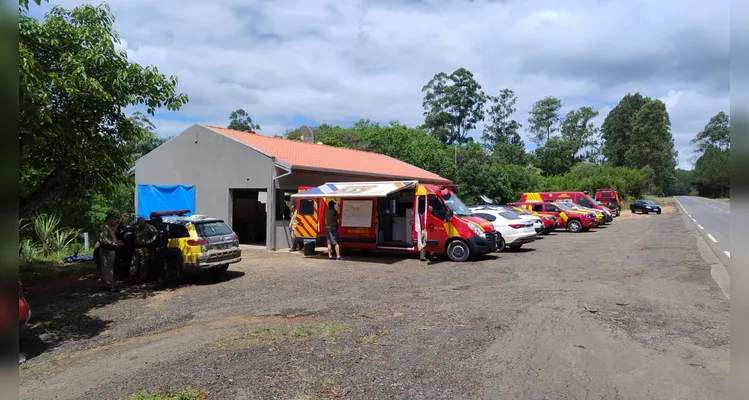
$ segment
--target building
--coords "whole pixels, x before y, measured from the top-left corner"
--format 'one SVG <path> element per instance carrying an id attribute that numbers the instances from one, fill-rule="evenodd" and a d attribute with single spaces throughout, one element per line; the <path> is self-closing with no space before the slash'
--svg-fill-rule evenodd
<path id="1" fill-rule="evenodd" d="M 272 137 L 211 126 L 195 124 L 138 160 L 131 171 L 135 176 L 136 189 L 135 200 L 137 213 L 144 216 L 157 209 L 189 209 L 195 213 L 223 219 L 238 235 L 242 243 L 264 245 L 269 250 L 288 248 L 290 243 L 287 203 L 300 186 L 318 186 L 328 182 L 382 181 L 411 179 L 426 183 L 450 183 L 446 179 L 430 172 L 381 154 Z"/>

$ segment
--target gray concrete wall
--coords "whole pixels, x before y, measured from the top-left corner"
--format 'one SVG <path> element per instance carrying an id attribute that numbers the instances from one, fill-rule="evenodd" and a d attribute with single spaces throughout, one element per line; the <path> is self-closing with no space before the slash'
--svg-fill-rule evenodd
<path id="1" fill-rule="evenodd" d="M 144 184 L 165 185 L 195 185 L 196 197 L 196 213 L 224 219 L 227 223 L 231 225 L 231 202 L 229 188 L 268 189 L 273 170 L 273 161 L 265 155 L 250 148 L 239 142 L 197 124 L 192 126 L 142 158 L 135 164 L 135 184 L 140 185 Z"/>

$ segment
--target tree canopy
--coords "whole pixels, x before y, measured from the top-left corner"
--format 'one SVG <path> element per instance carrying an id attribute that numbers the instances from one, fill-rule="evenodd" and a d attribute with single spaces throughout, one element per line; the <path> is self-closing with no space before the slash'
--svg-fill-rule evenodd
<path id="1" fill-rule="evenodd" d="M 126 172 L 137 155 L 131 152 L 133 144 L 143 140 L 144 130 L 123 112 L 126 106 L 139 105 L 152 115 L 156 109 L 177 110 L 188 101 L 188 95 L 177 93 L 177 77 L 161 74 L 155 66 L 144 67 L 128 60 L 126 52 L 116 48 L 119 37 L 113 26 L 115 19 L 106 3 L 99 6 L 85 5 L 69 10 L 55 6 L 41 22 L 22 11 L 19 22 L 19 88 L 20 216 L 28 215 L 47 202 L 71 200 L 95 189 L 106 195 L 111 194 L 126 178 Z M 24 11 L 28 1 L 19 5 Z"/>
<path id="2" fill-rule="evenodd" d="M 480 84 L 474 79 L 474 75 L 465 68 L 460 68 L 448 75 L 443 72 L 437 74 L 421 89 L 424 94 L 423 104 L 425 120 L 424 127 L 431 135 L 445 144 L 466 144 L 470 139 L 467 134 L 475 128 L 484 118 L 484 106 L 487 99 Z"/>
<path id="3" fill-rule="evenodd" d="M 230 129 L 247 132 L 256 132 L 261 130 L 260 126 L 254 123 L 251 117 L 245 110 L 241 108 L 231 112 L 229 116 L 230 121 L 228 127 L 226 128 Z"/>

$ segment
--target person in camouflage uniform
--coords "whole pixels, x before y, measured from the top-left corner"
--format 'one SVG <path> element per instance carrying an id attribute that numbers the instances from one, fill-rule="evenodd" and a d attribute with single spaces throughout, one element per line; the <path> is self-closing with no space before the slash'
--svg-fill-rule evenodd
<path id="1" fill-rule="evenodd" d="M 113 214 L 108 214 L 103 225 L 100 227 L 98 236 L 99 244 L 98 261 L 100 268 L 100 277 L 104 284 L 104 290 L 112 290 L 115 286 L 115 278 L 114 274 L 115 268 L 115 253 L 117 248 L 121 246 L 121 242 L 117 240 L 114 230 L 118 223 L 117 219 Z"/>
<path id="2" fill-rule="evenodd" d="M 137 282 L 147 279 L 150 264 L 153 258 L 153 244 L 157 237 L 158 232 L 155 227 L 147 223 L 143 217 L 139 217 L 137 221 L 137 225 L 135 229 L 135 247 L 132 260 L 130 267 L 130 280 Z"/>

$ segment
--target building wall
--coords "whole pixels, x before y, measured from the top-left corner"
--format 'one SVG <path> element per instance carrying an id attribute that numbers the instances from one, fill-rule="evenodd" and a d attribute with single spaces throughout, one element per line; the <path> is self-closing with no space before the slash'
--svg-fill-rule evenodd
<path id="1" fill-rule="evenodd" d="M 171 185 L 179 184 L 188 185 L 195 185 L 196 197 L 196 213 L 224 219 L 231 225 L 231 202 L 229 189 L 237 188 L 268 189 L 273 168 L 273 162 L 271 158 L 232 139 L 212 131 L 200 125 L 195 124 L 139 160 L 135 166 L 135 184 Z"/>

